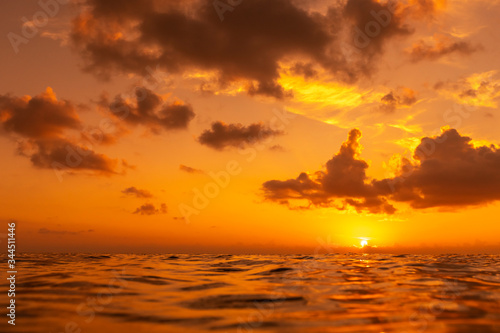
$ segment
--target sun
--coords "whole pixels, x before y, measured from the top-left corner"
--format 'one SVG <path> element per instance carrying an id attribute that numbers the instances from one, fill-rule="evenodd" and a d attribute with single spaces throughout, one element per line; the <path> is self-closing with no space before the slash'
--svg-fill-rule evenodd
<path id="1" fill-rule="evenodd" d="M 373 247 L 368 245 L 368 241 L 372 238 L 364 237 L 355 237 L 360 240 L 359 244 L 360 244 L 359 246 L 355 245 L 353 246 L 359 248 L 371 247 Z"/>

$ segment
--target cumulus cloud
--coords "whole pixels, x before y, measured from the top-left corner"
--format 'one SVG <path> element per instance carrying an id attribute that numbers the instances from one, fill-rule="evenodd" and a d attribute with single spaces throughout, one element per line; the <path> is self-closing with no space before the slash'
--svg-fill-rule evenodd
<path id="1" fill-rule="evenodd" d="M 18 143 L 17 153 L 28 158 L 36 168 L 68 171 L 73 173 L 77 171 L 89 171 L 94 174 L 116 174 L 119 166 L 125 165 L 126 161 L 120 162 L 116 159 L 112 159 L 103 154 L 99 154 L 83 144 L 75 142 L 67 137 L 67 131 L 82 130 L 82 125 L 75 107 L 71 102 L 64 100 L 58 100 L 51 88 L 47 88 L 46 92 L 34 97 L 27 96 L 19 97 L 8 95 L 0 95 L 0 133 L 13 137 Z"/>
<path id="2" fill-rule="evenodd" d="M 45 92 L 32 98 L 28 96 L 21 97 L 17 97 L 9 95 L 0 95 L 0 119 L 4 130 L 8 133 L 14 133 L 24 137 L 36 139 L 45 138 L 52 138 L 61 136 L 66 129 L 79 129 L 82 125 L 75 107 L 71 102 L 64 100 L 58 101 L 52 89 L 49 87 Z"/>
<path id="3" fill-rule="evenodd" d="M 387 94 L 382 97 L 380 103 L 381 101 L 380 109 L 385 112 L 390 113 L 394 112 L 397 108 L 408 107 L 414 105 L 417 101 L 416 92 L 410 88 L 406 88 L 402 87 L 395 91 L 391 91 Z"/>
<path id="4" fill-rule="evenodd" d="M 420 145 L 416 148 L 414 157 L 416 162 L 406 161 L 400 169 L 394 178 L 378 181 L 374 184 L 379 190 L 384 191 L 392 200 L 409 203 L 413 208 L 446 207 L 461 207 L 486 204 L 500 199 L 500 151 L 496 145 L 476 147 L 470 137 L 460 135 L 456 129 L 446 129 L 438 136 L 422 138 Z"/>
<path id="5" fill-rule="evenodd" d="M 418 62 L 424 60 L 435 60 L 447 55 L 456 54 L 468 55 L 482 49 L 480 45 L 474 45 L 470 42 L 448 36 L 441 34 L 436 34 L 427 39 L 422 39 L 413 44 L 410 48 L 406 50 L 413 62 Z"/>
<path id="6" fill-rule="evenodd" d="M 331 207 L 342 210 L 351 207 L 360 212 L 393 214 L 396 210 L 394 203 L 405 203 L 415 209 L 439 207 L 456 208 L 486 204 L 500 199 L 500 149 L 494 145 L 486 146 L 475 146 L 471 138 L 461 135 L 454 129 L 447 129 L 437 137 L 424 137 L 414 153 L 414 160 L 402 159 L 394 177 L 383 179 L 368 179 L 366 175 L 368 164 L 359 157 L 361 147 L 359 141 L 361 134 L 359 130 L 355 129 L 349 133 L 348 140 L 342 144 L 340 151 L 326 163 L 326 170 L 321 170 L 312 174 L 302 173 L 296 178 L 283 181 L 277 180 L 266 181 L 263 185 L 263 194 L 266 199 L 294 208 L 305 209 L 315 207 Z"/>
<path id="7" fill-rule="evenodd" d="M 221 150 L 227 147 L 239 147 L 263 141 L 270 137 L 283 134 L 283 131 L 274 130 L 261 123 L 256 123 L 245 126 L 241 124 L 228 124 L 219 121 L 212 123 L 211 128 L 206 130 L 199 136 L 198 141 L 203 144 L 215 149 Z"/>
<path id="8" fill-rule="evenodd" d="M 153 196 L 150 192 L 146 190 L 138 189 L 135 187 L 130 187 L 121 191 L 123 194 L 137 197 L 138 198 L 152 198 Z"/>
<path id="9" fill-rule="evenodd" d="M 348 140 L 343 143 L 339 152 L 326 163 L 326 170 L 318 171 L 312 174 L 302 173 L 296 178 L 283 181 L 275 180 L 268 181 L 263 184 L 263 189 L 265 198 L 293 207 L 292 201 L 299 199 L 307 202 L 307 206 L 299 206 L 299 208 L 311 207 L 311 205 L 325 207 L 334 207 L 341 210 L 351 206 L 360 211 L 366 210 L 373 213 L 394 213 L 395 209 L 384 197 L 379 195 L 366 176 L 367 162 L 359 158 L 361 147 L 360 143 L 361 133 L 358 129 L 354 129 L 349 132 Z"/>
<path id="10" fill-rule="evenodd" d="M 182 165 L 179 165 L 179 170 L 183 171 L 187 173 L 194 174 L 204 174 L 206 173 L 202 170 L 194 168 L 184 165 L 180 164 Z"/>
<path id="11" fill-rule="evenodd" d="M 174 102 L 170 104 L 163 103 L 161 96 L 146 88 L 142 87 L 135 90 L 135 103 L 131 103 L 124 99 L 119 95 L 115 97 L 113 101 L 109 101 L 105 95 L 101 96 L 99 104 L 107 109 L 116 117 L 128 124 L 133 125 L 143 125 L 153 132 L 158 134 L 162 130 L 186 129 L 189 123 L 195 116 L 191 106 L 180 102 Z"/>
<path id="12" fill-rule="evenodd" d="M 395 2 L 382 3 L 374 0 L 350 0 L 332 5 L 322 12 L 311 11 L 292 0 L 261 0 L 245 1 L 238 5 L 237 9 L 226 12 L 222 23 L 212 1 L 207 0 L 178 2 L 171 0 L 133 0 L 124 5 L 120 2 L 103 0 L 86 0 L 83 5 L 86 9 L 74 21 L 70 38 L 85 61 L 85 70 L 104 78 L 109 78 L 116 72 L 144 74 L 148 66 L 153 67 L 159 65 L 161 69 L 174 74 L 193 69 L 216 72 L 221 87 L 237 80 L 246 80 L 248 93 L 282 98 L 290 94 L 275 81 L 279 78 L 280 62 L 295 58 L 301 58 L 295 71 L 307 77 L 315 74 L 312 67 L 304 64 L 316 64 L 343 80 L 354 81 L 372 72 L 375 64 L 374 59 L 383 52 L 384 47 L 391 39 L 413 33 L 406 23 L 410 16 L 412 5 L 405 9 L 402 4 Z M 350 46 L 358 49 L 354 56 L 340 52 L 342 42 L 352 45 L 355 37 L 362 44 Z M 421 12 L 434 11 L 434 6 L 417 6 Z"/>
<path id="13" fill-rule="evenodd" d="M 163 214 L 167 213 L 167 207 L 165 203 L 162 203 L 158 209 L 152 204 L 148 203 L 137 208 L 132 214 L 149 215 Z"/>

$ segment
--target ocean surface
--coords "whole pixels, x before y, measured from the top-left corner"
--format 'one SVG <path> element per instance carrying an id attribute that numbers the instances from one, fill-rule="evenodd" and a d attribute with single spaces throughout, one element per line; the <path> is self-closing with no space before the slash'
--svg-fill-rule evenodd
<path id="1" fill-rule="evenodd" d="M 16 326 L 7 325 L 6 309 L 8 284 L 2 281 L 3 318 L 0 323 L 0 332 L 88 333 L 139 332 L 388 332 L 500 332 L 500 255 L 435 255 L 331 254 L 310 256 L 290 255 L 69 255 L 22 254 L 17 257 L 16 304 Z"/>

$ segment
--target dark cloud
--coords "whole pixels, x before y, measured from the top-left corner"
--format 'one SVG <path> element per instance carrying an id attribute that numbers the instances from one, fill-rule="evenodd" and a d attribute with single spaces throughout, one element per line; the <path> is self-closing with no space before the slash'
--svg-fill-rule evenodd
<path id="1" fill-rule="evenodd" d="M 354 81 L 372 72 L 375 67 L 374 59 L 383 52 L 384 45 L 393 38 L 410 34 L 411 30 L 405 23 L 409 11 L 395 10 L 401 4 L 393 3 L 383 3 L 373 0 L 348 0 L 342 3 L 332 5 L 326 13 L 322 14 L 302 8 L 293 0 L 262 0 L 244 1 L 231 11 L 226 12 L 222 23 L 212 0 L 188 1 L 184 2 L 161 0 L 129 1 L 125 7 L 120 1 L 88 0 L 84 4 L 86 9 L 74 21 L 72 32 L 72 41 L 83 58 L 86 70 L 104 78 L 110 78 L 114 72 L 129 72 L 145 74 L 147 66 L 160 68 L 170 73 L 179 73 L 194 69 L 218 72 L 218 80 L 222 87 L 232 81 L 243 79 L 249 82 L 248 93 L 282 98 L 291 95 L 276 82 L 279 75 L 280 63 L 294 57 L 304 59 L 294 71 L 310 78 L 314 73 L 310 64 L 316 64 L 343 80 Z M 348 44 L 357 49 L 356 58 L 341 52 L 341 33 L 345 30 L 349 31 Z M 362 41 L 361 45 L 355 41 Z"/>
<path id="2" fill-rule="evenodd" d="M 148 215 L 163 214 L 167 213 L 167 208 L 166 204 L 162 203 L 158 209 L 152 204 L 148 203 L 137 208 L 132 214 Z"/>
<path id="3" fill-rule="evenodd" d="M 179 170 L 192 174 L 205 174 L 205 172 L 203 170 L 197 169 L 184 165 L 180 164 L 182 165 L 179 165 Z"/>
<path id="4" fill-rule="evenodd" d="M 310 63 L 304 63 L 300 62 L 296 64 L 291 68 L 293 74 L 302 76 L 305 78 L 313 78 L 317 76 L 318 72 L 314 69 L 314 65 Z"/>
<path id="5" fill-rule="evenodd" d="M 382 97 L 381 102 L 380 109 L 385 112 L 390 113 L 394 112 L 397 108 L 406 107 L 414 105 L 417 101 L 416 92 L 411 89 L 407 88 L 400 88 L 395 91 L 392 91 Z"/>
<path id="6" fill-rule="evenodd" d="M 130 195 L 134 196 L 138 198 L 152 198 L 153 196 L 149 191 L 145 190 L 138 189 L 135 187 L 130 187 L 121 191 L 123 194 Z"/>
<path id="7" fill-rule="evenodd" d="M 372 58 L 383 51 L 383 47 L 388 40 L 395 37 L 408 35 L 413 32 L 404 22 L 405 18 L 397 15 L 396 8 L 398 4 L 389 2 L 385 4 L 376 1 L 358 0 L 348 0 L 343 10 L 343 15 L 350 20 L 355 28 L 353 38 L 355 45 L 360 48 L 365 56 Z"/>
<path id="8" fill-rule="evenodd" d="M 274 82 L 278 75 L 278 61 L 285 55 L 304 51 L 311 55 L 320 53 L 332 37 L 318 21 L 286 0 L 271 1 L 257 0 L 243 3 L 225 19 L 222 24 L 213 5 L 213 1 L 190 1 L 184 6 L 172 1 L 133 1 L 127 8 L 137 7 L 135 11 L 122 8 L 118 1 L 104 6 L 110 10 L 102 11 L 105 1 L 91 0 L 86 3 L 91 7 L 91 13 L 81 15 L 75 22 L 72 36 L 75 43 L 86 60 L 87 70 L 95 72 L 102 76 L 109 76 L 111 70 L 135 72 L 143 72 L 145 67 L 159 64 L 169 72 L 177 73 L 191 67 L 220 71 L 221 80 L 226 82 L 239 78 L 246 78 L 256 81 L 255 93 L 270 94 L 281 94 L 282 92 Z M 118 31 L 127 33 L 135 30 L 128 25 L 131 19 L 136 19 L 139 23 L 135 29 L 138 37 L 133 40 L 112 37 Z M 154 9 L 153 2 L 162 10 Z M 154 47 L 156 51 L 146 52 Z"/>
<path id="9" fill-rule="evenodd" d="M 414 158 L 419 162 L 412 165 L 408 160 L 399 172 L 397 177 L 376 182 L 375 186 L 382 191 L 387 191 L 388 196 L 394 201 L 407 202 L 414 208 L 445 207 L 459 207 L 484 204 L 495 201 L 500 199 L 500 151 L 495 145 L 474 147 L 471 137 L 462 136 L 454 129 L 448 129 L 438 136 L 434 137 L 427 137 L 422 139 L 420 145 L 416 148 Z"/>
<path id="10" fill-rule="evenodd" d="M 32 98 L 28 97 L 17 97 L 9 95 L 0 95 L 0 121 L 5 132 L 17 134 L 24 137 L 36 139 L 45 138 L 52 138 L 61 136 L 64 131 L 68 129 L 79 129 L 81 126 L 81 122 L 76 111 L 75 107 L 71 102 L 63 100 L 57 101 L 52 89 L 48 88 L 46 92 Z"/>
<path id="11" fill-rule="evenodd" d="M 271 129 L 262 123 L 255 123 L 244 127 L 242 124 L 228 124 L 218 121 L 211 124 L 211 129 L 205 131 L 199 136 L 198 141 L 203 144 L 215 149 L 221 150 L 227 147 L 239 147 L 262 141 L 270 137 L 283 134 L 281 131 Z"/>
<path id="12" fill-rule="evenodd" d="M 47 88 L 46 92 L 34 97 L 16 97 L 8 95 L 0 95 L 0 118 L 1 132 L 10 136 L 18 142 L 17 153 L 29 158 L 36 168 L 70 171 L 89 171 L 101 174 L 114 174 L 118 173 L 117 169 L 120 164 L 118 160 L 112 159 L 102 154 L 96 153 L 92 148 L 68 139 L 66 132 L 74 130 L 82 130 L 82 125 L 75 108 L 71 102 L 63 100 L 58 101 L 51 88 Z"/>
<path id="13" fill-rule="evenodd" d="M 432 41 L 420 40 L 412 45 L 407 51 L 412 61 L 417 62 L 424 60 L 435 60 L 447 55 L 454 54 L 452 53 L 459 54 L 468 55 L 482 49 L 482 47 L 478 45 L 474 45 L 470 42 L 457 39 L 444 35 L 437 34 L 432 37 Z"/>
<path id="14" fill-rule="evenodd" d="M 307 205 L 300 208 L 308 208 L 312 206 L 333 207 L 342 210 L 350 205 L 359 211 L 366 210 L 373 213 L 394 213 L 395 208 L 387 202 L 385 198 L 379 195 L 367 178 L 366 171 L 368 165 L 365 161 L 358 158 L 361 147 L 359 143 L 361 132 L 354 128 L 349 134 L 348 140 L 343 143 L 338 153 L 326 163 L 326 170 L 315 172 L 312 176 L 302 172 L 297 178 L 284 181 L 274 180 L 268 181 L 263 184 L 264 196 L 270 200 L 293 207 L 291 202 L 298 199 L 307 201 Z"/>
<path id="15" fill-rule="evenodd" d="M 326 165 L 326 170 L 318 171 L 313 174 L 301 173 L 297 178 L 283 181 L 275 180 L 268 181 L 263 184 L 263 194 L 266 199 L 295 208 L 307 209 L 314 206 L 341 209 L 351 206 L 358 211 L 393 214 L 396 210 L 392 204 L 396 202 L 405 203 L 416 209 L 439 207 L 456 208 L 486 204 L 500 199 L 500 151 L 495 145 L 474 147 L 471 138 L 461 135 L 454 129 L 448 129 L 437 137 L 424 137 L 415 151 L 415 163 L 404 158 L 394 177 L 380 180 L 368 179 L 366 175 L 367 163 L 357 157 L 360 150 L 359 140 L 362 134 L 357 130 L 351 130 L 348 140 L 344 142 L 340 150 Z M 299 202 L 307 202 L 301 206 Z"/>
<path id="16" fill-rule="evenodd" d="M 165 130 L 186 129 L 189 123 L 195 116 L 191 106 L 176 102 L 169 104 L 165 104 L 160 96 L 156 94 L 152 91 L 146 88 L 139 88 L 135 90 L 135 104 L 130 104 L 119 95 L 111 102 L 103 94 L 99 103 L 103 107 L 107 108 L 112 114 L 126 123 L 133 125 L 141 125 L 145 126 L 155 133 L 159 133 L 162 129 Z"/>
<path id="17" fill-rule="evenodd" d="M 118 160 L 109 158 L 106 155 L 97 153 L 90 149 L 63 139 L 46 139 L 34 141 L 32 147 L 36 149 L 27 154 L 22 151 L 21 153 L 29 156 L 32 163 L 36 168 L 47 169 L 70 170 L 75 171 L 82 170 L 93 171 L 97 173 L 110 174 L 118 174 L 117 169 L 120 164 Z"/>
<path id="18" fill-rule="evenodd" d="M 265 82 L 261 82 L 258 84 L 253 84 L 249 85 L 247 91 L 250 96 L 258 95 L 262 95 L 271 96 L 281 99 L 285 97 L 292 97 L 294 93 L 290 90 L 285 91 L 282 86 L 273 81 L 267 81 Z"/>

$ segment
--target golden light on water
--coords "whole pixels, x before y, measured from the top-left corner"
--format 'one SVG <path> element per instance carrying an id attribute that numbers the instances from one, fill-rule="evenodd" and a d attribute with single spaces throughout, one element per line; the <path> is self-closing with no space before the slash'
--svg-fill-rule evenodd
<path id="1" fill-rule="evenodd" d="M 0 167 L 0 252 L 9 287 L 0 305 L 9 312 L 0 322 L 0 331 L 43 333 L 63 331 L 105 333 L 251 331 L 409 333 L 500 332 L 500 222 L 500 69 L 498 65 L 500 0 L 360 0 L 200 1 L 138 0 L 125 2 L 104 0 L 1 1 L 0 47 L 0 148 L 3 162 Z"/>

